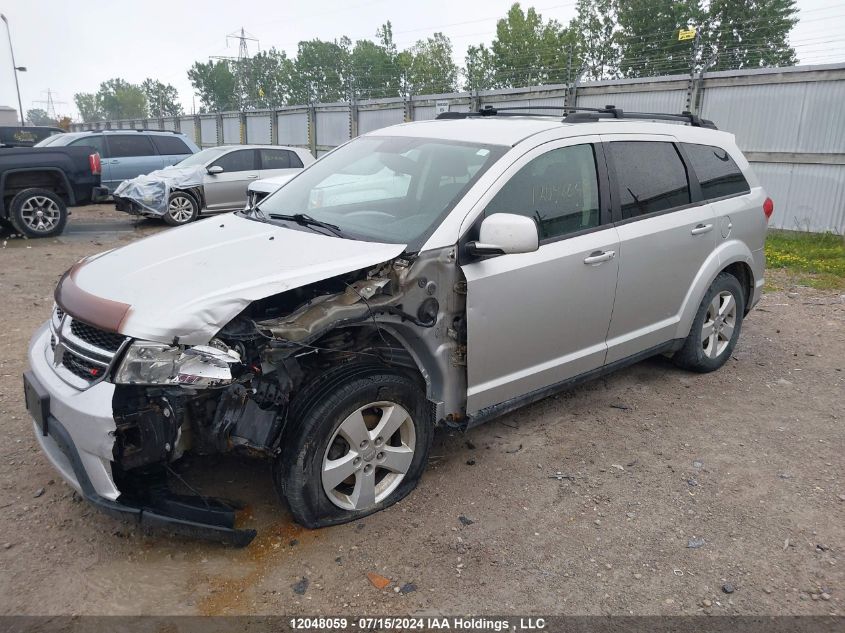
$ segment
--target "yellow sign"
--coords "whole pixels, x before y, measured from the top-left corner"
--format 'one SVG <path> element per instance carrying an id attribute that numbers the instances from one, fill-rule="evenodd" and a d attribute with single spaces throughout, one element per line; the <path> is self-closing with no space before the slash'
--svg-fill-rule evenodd
<path id="1" fill-rule="evenodd" d="M 696 34 L 696 30 L 693 28 L 689 29 L 680 29 L 678 39 L 680 41 L 689 40 L 694 38 Z"/>

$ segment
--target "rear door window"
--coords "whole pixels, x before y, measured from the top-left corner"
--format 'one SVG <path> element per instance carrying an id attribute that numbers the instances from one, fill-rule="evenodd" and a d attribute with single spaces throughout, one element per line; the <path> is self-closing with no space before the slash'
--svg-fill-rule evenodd
<path id="1" fill-rule="evenodd" d="M 258 151 L 260 153 L 262 169 L 267 170 L 286 169 L 291 167 L 290 152 L 286 150 L 262 149 Z"/>
<path id="2" fill-rule="evenodd" d="M 159 154 L 164 155 L 187 155 L 193 153 L 183 140 L 176 136 L 152 135 L 150 137 Z"/>
<path id="3" fill-rule="evenodd" d="M 749 185 L 741 171 L 726 150 L 713 146 L 684 143 L 683 146 L 702 189 L 702 195 L 705 200 L 746 193 L 750 191 Z"/>
<path id="4" fill-rule="evenodd" d="M 235 172 L 256 170 L 255 150 L 250 149 L 248 150 L 239 150 L 231 152 L 217 159 L 211 166 L 222 166 L 225 172 Z"/>
<path id="5" fill-rule="evenodd" d="M 623 220 L 652 213 L 670 210 L 691 203 L 690 190 L 685 166 L 673 143 L 661 141 L 611 141 L 609 145 L 609 153 L 614 165 Z"/>
<path id="6" fill-rule="evenodd" d="M 125 157 L 152 156 L 156 154 L 148 136 L 144 134 L 137 133 L 124 135 L 120 134 L 108 135 L 107 142 L 110 157 L 114 158 Z"/>

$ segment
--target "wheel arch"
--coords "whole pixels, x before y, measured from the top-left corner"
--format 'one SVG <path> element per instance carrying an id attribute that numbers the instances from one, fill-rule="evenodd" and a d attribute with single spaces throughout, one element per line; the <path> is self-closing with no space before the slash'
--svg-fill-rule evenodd
<path id="1" fill-rule="evenodd" d="M 738 240 L 732 240 L 720 244 L 710 255 L 700 269 L 684 299 L 680 312 L 680 317 L 677 330 L 674 338 L 678 340 L 685 339 L 688 335 L 699 306 L 708 289 L 719 274 L 726 272 L 737 278 L 743 288 L 745 303 L 745 314 L 749 310 L 755 286 L 755 280 L 753 270 L 754 262 L 751 250 L 742 242 Z"/>
<path id="2" fill-rule="evenodd" d="M 32 188 L 39 188 L 51 190 L 64 201 L 66 205 L 71 206 L 75 204 L 73 189 L 66 174 L 60 168 L 40 167 L 38 168 L 20 168 L 7 170 L 0 177 L 0 211 L 4 217 L 9 216 L 11 199 L 21 191 Z M 19 187 L 15 184 L 20 175 L 41 176 L 47 176 L 51 182 L 43 183 L 44 182 L 30 183 Z"/>

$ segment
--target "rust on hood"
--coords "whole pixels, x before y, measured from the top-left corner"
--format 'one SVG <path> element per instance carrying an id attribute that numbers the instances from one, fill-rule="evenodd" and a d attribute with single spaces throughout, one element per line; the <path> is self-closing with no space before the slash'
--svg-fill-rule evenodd
<path id="1" fill-rule="evenodd" d="M 119 332 L 122 324 L 129 312 L 131 305 L 99 297 L 84 290 L 77 285 L 76 278 L 79 270 L 85 264 L 84 260 L 75 264 L 63 275 L 56 288 L 54 296 L 57 304 L 67 313 L 79 320 L 107 331 Z"/>

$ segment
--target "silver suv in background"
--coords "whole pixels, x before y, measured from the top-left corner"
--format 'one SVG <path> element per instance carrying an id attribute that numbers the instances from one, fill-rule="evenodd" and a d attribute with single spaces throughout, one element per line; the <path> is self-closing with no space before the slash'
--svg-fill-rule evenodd
<path id="1" fill-rule="evenodd" d="M 54 135 L 36 144 L 35 147 L 60 146 L 87 146 L 99 153 L 101 160 L 101 183 L 111 194 L 121 182 L 180 162 L 186 157 L 199 151 L 195 143 L 182 133 L 156 130 L 133 130 L 127 129 L 77 132 Z"/>
<path id="2" fill-rule="evenodd" d="M 680 367 L 700 373 L 719 369 L 731 355 L 747 313 L 759 300 L 764 281 L 764 238 L 773 206 L 730 135 L 691 115 L 644 115 L 610 108 L 561 116 L 500 116 L 492 110 L 394 126 L 363 135 L 327 154 L 251 209 L 154 236 L 78 262 L 58 283 L 54 315 L 33 335 L 23 384 L 41 449 L 69 483 L 94 504 L 115 514 L 242 544 L 253 538 L 255 531 L 235 529 L 233 509 L 219 501 L 172 496 L 163 486 L 173 462 L 185 454 L 235 451 L 272 460 L 274 485 L 300 523 L 315 528 L 354 520 L 389 506 L 411 492 L 422 474 L 437 424 L 464 430 L 570 386 L 656 354 L 669 355 Z M 658 117 L 675 123 L 640 120 Z"/>

